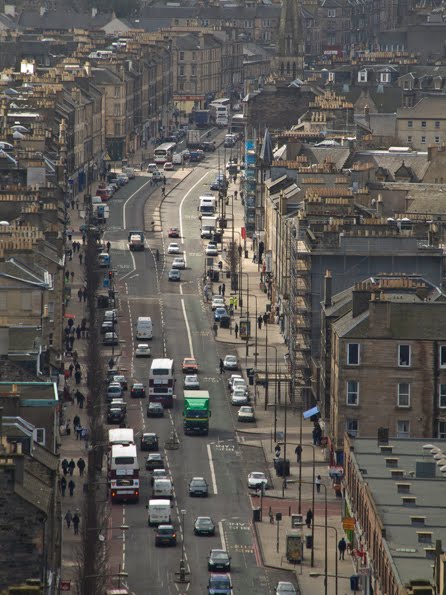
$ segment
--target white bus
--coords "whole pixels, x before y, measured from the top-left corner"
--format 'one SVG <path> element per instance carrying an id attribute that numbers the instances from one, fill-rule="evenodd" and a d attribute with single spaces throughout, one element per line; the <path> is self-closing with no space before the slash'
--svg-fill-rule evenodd
<path id="1" fill-rule="evenodd" d="M 173 405 L 173 399 L 175 379 L 174 376 L 174 363 L 172 359 L 162 358 L 158 359 L 154 359 L 152 362 L 149 373 L 149 402 L 159 402 L 166 408 L 171 408 Z"/>
<path id="2" fill-rule="evenodd" d="M 108 439 L 109 449 L 116 445 L 127 445 L 134 444 L 134 433 L 133 429 L 129 428 L 113 428 L 108 431 Z"/>
<path id="3" fill-rule="evenodd" d="M 167 162 L 172 161 L 173 155 L 176 148 L 176 143 L 172 142 L 164 143 L 159 146 L 155 148 L 154 155 L 154 162 L 157 164 L 163 164 Z"/>
<path id="4" fill-rule="evenodd" d="M 112 502 L 121 501 L 138 501 L 140 488 L 139 481 L 139 466 L 136 446 L 133 444 L 122 445 L 122 444 L 113 445 L 109 454 L 109 477 L 111 498 Z"/>

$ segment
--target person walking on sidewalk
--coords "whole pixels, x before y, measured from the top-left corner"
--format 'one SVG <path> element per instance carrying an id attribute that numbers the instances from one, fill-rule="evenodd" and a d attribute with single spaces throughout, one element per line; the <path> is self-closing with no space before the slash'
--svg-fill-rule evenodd
<path id="1" fill-rule="evenodd" d="M 75 432 L 77 429 L 80 425 L 80 418 L 77 414 L 73 419 L 73 425 Z"/>
<path id="2" fill-rule="evenodd" d="M 268 322 L 269 316 L 268 312 L 265 312 L 263 316 L 263 322 L 265 326 Z"/>
<path id="3" fill-rule="evenodd" d="M 84 304 L 87 300 L 87 290 L 88 289 L 84 288 L 83 293 L 83 298 Z"/>
<path id="4" fill-rule="evenodd" d="M 71 378 L 73 375 L 74 367 L 73 363 L 70 363 L 69 368 L 69 377 Z"/>
<path id="5" fill-rule="evenodd" d="M 316 490 L 318 494 L 320 493 L 321 485 L 321 477 L 322 476 L 318 475 L 315 480 L 315 482 Z"/>
<path id="6" fill-rule="evenodd" d="M 339 560 L 344 560 L 345 552 L 347 548 L 347 544 L 345 539 L 346 538 L 342 537 L 338 544 L 339 556 Z"/>
<path id="7" fill-rule="evenodd" d="M 69 463 L 67 459 L 65 458 L 61 463 L 62 468 L 64 476 L 66 476 L 68 473 L 68 467 Z"/>
<path id="8" fill-rule="evenodd" d="M 220 370 L 220 374 L 223 374 L 224 370 L 224 363 L 222 359 L 220 358 L 219 366 Z"/>
<path id="9" fill-rule="evenodd" d="M 212 329 L 213 327 L 214 336 L 217 337 L 218 331 L 218 326 L 216 322 L 215 321 L 213 325 Z"/>
<path id="10" fill-rule="evenodd" d="M 78 535 L 79 531 L 80 518 L 78 514 L 76 513 L 75 513 L 72 519 L 74 531 L 75 536 L 76 535 Z"/>
<path id="11" fill-rule="evenodd" d="M 79 324 L 76 328 L 76 336 L 77 340 L 80 340 L 81 336 L 81 328 Z M 79 290 L 81 294 L 80 298 L 80 302 L 82 298 L 82 292 L 83 291 Z"/>
<path id="12" fill-rule="evenodd" d="M 311 508 L 307 510 L 306 517 L 306 522 L 307 528 L 310 528 L 312 523 L 313 517 L 313 513 L 311 509 Z"/>
<path id="13" fill-rule="evenodd" d="M 82 372 L 78 369 L 75 373 L 75 379 L 76 385 L 80 385 L 81 380 L 82 376 Z"/>
<path id="14" fill-rule="evenodd" d="M 73 479 L 70 479 L 69 484 L 68 482 L 68 487 L 71 498 L 72 496 L 73 498 L 75 486 L 75 483 Z"/>
<path id="15" fill-rule="evenodd" d="M 74 472 L 75 466 L 76 466 L 74 461 L 75 460 L 71 459 L 68 465 L 68 468 L 70 476 L 72 476 Z"/>
<path id="16" fill-rule="evenodd" d="M 80 302 L 82 302 L 82 297 L 83 293 L 81 288 L 80 287 L 77 293 L 79 301 Z"/>
<path id="17" fill-rule="evenodd" d="M 106 246 L 107 253 L 110 253 L 111 245 L 110 241 L 107 241 Z"/>
<path id="18" fill-rule="evenodd" d="M 78 470 L 79 468 L 80 477 L 83 477 L 84 472 L 86 465 L 86 464 L 83 458 L 81 456 L 77 462 Z"/>
<path id="19" fill-rule="evenodd" d="M 299 443 L 296 447 L 295 451 L 297 462 L 298 463 L 302 462 L 301 461 L 302 449 L 302 447 Z"/>
<path id="20" fill-rule="evenodd" d="M 67 488 L 67 482 L 64 476 L 62 476 L 59 483 L 60 483 L 60 489 L 62 498 L 63 497 L 65 496 L 66 486 Z"/>
<path id="21" fill-rule="evenodd" d="M 225 283 L 222 283 L 221 288 L 221 294 L 224 298 L 225 294 Z M 235 308 L 237 307 L 235 303 Z"/>
<path id="22" fill-rule="evenodd" d="M 67 527 L 69 530 L 71 525 L 72 519 L 72 515 L 70 510 L 68 510 L 64 518 L 64 519 L 66 522 Z"/>
<path id="23" fill-rule="evenodd" d="M 237 339 L 238 337 L 239 327 L 238 323 L 236 323 L 234 328 L 235 334 L 235 338 Z"/>
<path id="24" fill-rule="evenodd" d="M 261 330 L 263 320 L 261 315 L 259 315 L 257 320 L 258 324 L 258 329 Z"/>
<path id="25" fill-rule="evenodd" d="M 83 262 L 83 254 L 81 253 L 80 252 L 78 256 L 79 260 L 79 264 L 82 266 Z"/>

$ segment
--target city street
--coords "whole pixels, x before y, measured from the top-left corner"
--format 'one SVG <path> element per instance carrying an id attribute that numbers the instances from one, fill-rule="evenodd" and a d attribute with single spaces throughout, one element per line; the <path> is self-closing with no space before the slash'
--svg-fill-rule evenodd
<path id="1" fill-rule="evenodd" d="M 166 196 L 159 211 L 162 190 L 149 185 L 149 176 L 141 175 L 127 185 L 120 199 L 111 201 L 111 213 L 106 235 L 111 244 L 112 267 L 115 271 L 120 307 L 119 316 L 120 346 L 117 350 L 120 368 L 129 380 L 147 383 L 151 358 L 134 359 L 134 329 L 138 316 L 150 316 L 154 324 L 154 336 L 151 344 L 152 358 L 165 356 L 173 359 L 176 367 L 176 398 L 174 408 L 165 412 L 164 419 L 148 419 L 145 414 L 147 399 L 128 401 L 128 424 L 138 436 L 144 431 L 155 431 L 160 437 L 160 449 L 173 480 L 175 492 L 172 517 L 180 538 L 175 548 L 155 548 L 154 530 L 148 527 L 146 505 L 150 497 L 150 476 L 144 467 L 144 456 L 140 454 L 141 476 L 141 496 L 138 504 L 113 505 L 110 518 L 111 570 L 128 574 L 126 581 L 131 592 L 137 595 L 154 594 L 205 593 L 208 579 L 207 556 L 212 548 L 226 548 L 231 556 L 231 575 L 234 592 L 252 595 L 273 593 L 277 580 L 286 578 L 288 573 L 261 567 L 259 552 L 252 527 L 252 509 L 247 487 L 247 474 L 253 470 L 252 461 L 246 466 L 242 450 L 235 438 L 235 409 L 229 404 L 224 376 L 219 375 L 219 358 L 227 354 L 219 351 L 213 337 L 211 310 L 202 300 L 202 281 L 204 269 L 204 253 L 197 213 L 198 197 L 208 190 L 218 168 L 218 153 L 214 153 L 194 169 L 167 173 Z M 182 358 L 193 355 L 199 363 L 200 388 L 211 393 L 211 415 L 209 436 L 184 436 L 182 426 L 183 379 L 181 369 Z M 180 244 L 187 267 L 181 274 L 181 283 L 170 283 L 167 276 L 174 256 L 167 254 L 167 228 L 175 226 L 181 230 Z M 215 537 L 194 537 L 193 524 L 198 515 L 211 515 L 217 527 Z M 203 499 L 188 497 L 188 483 L 193 476 L 204 476 L 210 487 L 209 498 Z M 146 233 L 146 248 L 144 252 L 129 252 L 127 245 L 128 230 L 142 228 L 143 222 Z M 175 574 L 179 569 L 182 549 L 181 538 L 184 542 L 186 567 L 190 574 L 190 583 L 183 585 L 175 583 Z M 181 444 L 178 450 L 167 450 L 163 447 L 175 429 Z M 259 453 L 259 471 L 264 463 L 263 455 Z M 160 254 L 159 261 L 154 257 L 157 249 Z M 124 531 L 119 529 L 123 524 L 129 528 Z"/>

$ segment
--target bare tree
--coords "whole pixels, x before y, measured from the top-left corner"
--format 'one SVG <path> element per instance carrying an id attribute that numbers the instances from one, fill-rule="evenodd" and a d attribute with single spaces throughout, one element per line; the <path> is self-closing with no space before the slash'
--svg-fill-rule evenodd
<path id="1" fill-rule="evenodd" d="M 239 248 L 236 242 L 231 241 L 228 246 L 225 259 L 231 274 L 231 291 L 238 291 L 238 271 L 240 260 L 240 255 Z"/>

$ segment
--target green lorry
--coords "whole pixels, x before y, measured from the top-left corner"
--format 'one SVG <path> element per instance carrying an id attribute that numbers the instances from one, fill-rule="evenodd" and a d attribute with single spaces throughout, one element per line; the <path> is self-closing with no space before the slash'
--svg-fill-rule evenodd
<path id="1" fill-rule="evenodd" d="M 184 391 L 183 425 L 185 434 L 203 434 L 207 435 L 209 431 L 209 419 L 211 415 L 210 406 L 210 399 L 208 391 L 200 390 L 195 390 L 193 391 Z"/>

